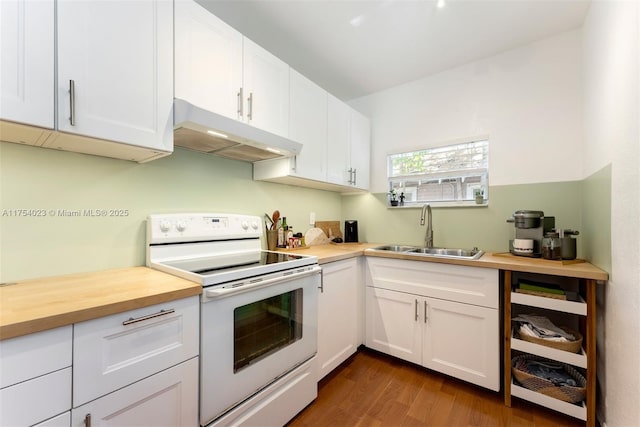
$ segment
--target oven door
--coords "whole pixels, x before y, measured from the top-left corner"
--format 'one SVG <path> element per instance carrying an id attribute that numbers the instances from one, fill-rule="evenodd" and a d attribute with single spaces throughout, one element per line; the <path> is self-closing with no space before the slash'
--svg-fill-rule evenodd
<path id="1" fill-rule="evenodd" d="M 318 289 L 320 285 L 320 269 L 317 265 L 299 270 L 272 275 L 259 282 L 237 287 L 219 288 L 204 288 L 201 316 L 200 393 L 200 425 L 206 425 L 236 405 L 315 355 L 317 348 L 317 319 Z"/>

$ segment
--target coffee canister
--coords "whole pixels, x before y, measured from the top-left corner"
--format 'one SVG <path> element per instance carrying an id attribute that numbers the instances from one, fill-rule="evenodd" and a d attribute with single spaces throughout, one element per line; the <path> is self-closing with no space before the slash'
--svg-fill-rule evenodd
<path id="1" fill-rule="evenodd" d="M 547 232 L 542 240 L 542 258 L 550 260 L 562 260 L 562 251 L 561 240 L 557 232 Z"/>
<path id="2" fill-rule="evenodd" d="M 577 255 L 576 246 L 576 240 L 572 236 L 580 234 L 577 230 L 570 230 L 560 230 L 561 250 L 562 259 L 567 260 L 571 260 L 575 259 Z"/>

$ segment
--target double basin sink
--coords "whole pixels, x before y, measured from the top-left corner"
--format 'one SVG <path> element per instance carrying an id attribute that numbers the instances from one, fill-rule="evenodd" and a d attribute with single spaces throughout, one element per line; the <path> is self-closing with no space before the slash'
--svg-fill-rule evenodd
<path id="1" fill-rule="evenodd" d="M 378 251 L 400 253 L 411 255 L 433 257 L 458 259 L 475 260 L 480 258 L 484 253 L 483 251 L 476 248 L 471 249 L 449 248 L 444 248 L 434 247 L 430 248 L 426 247 L 421 247 L 397 245 L 386 245 L 369 249 L 373 251 Z"/>

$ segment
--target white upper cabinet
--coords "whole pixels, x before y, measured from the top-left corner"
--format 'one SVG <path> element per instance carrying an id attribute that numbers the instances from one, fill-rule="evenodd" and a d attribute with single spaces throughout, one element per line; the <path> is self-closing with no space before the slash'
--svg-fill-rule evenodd
<path id="1" fill-rule="evenodd" d="M 57 80 L 58 108 L 57 124 L 60 131 L 76 135 L 86 136 L 169 152 L 173 149 L 173 119 L 172 114 L 173 90 L 173 3 L 169 1 L 97 1 L 85 2 L 57 0 L 57 12 L 58 76 Z M 82 144 L 67 134 L 60 134 L 51 147 L 96 154 L 89 143 L 85 152 Z"/>
<path id="2" fill-rule="evenodd" d="M 354 187 L 367 190 L 369 188 L 370 174 L 370 122 L 368 118 L 351 108 L 350 144 L 349 155 L 349 163 L 351 170 L 351 183 Z"/>
<path id="3" fill-rule="evenodd" d="M 276 57 L 247 38 L 244 38 L 243 51 L 243 63 L 244 67 L 243 82 L 243 93 L 245 100 L 245 108 L 244 115 L 247 122 L 264 130 L 283 136 L 288 137 L 289 109 L 289 66 Z"/>
<path id="4" fill-rule="evenodd" d="M 332 183 L 367 190 L 369 186 L 370 162 L 370 120 L 334 96 L 329 95 L 328 106 L 328 134 L 327 147 L 328 181 Z"/>
<path id="5" fill-rule="evenodd" d="M 327 92 L 323 89 L 296 71 L 291 68 L 290 73 L 290 112 L 289 137 L 294 140 L 303 144 L 303 151 L 294 159 L 294 173 L 302 177 L 326 182 L 326 152 L 327 130 Z"/>
<path id="6" fill-rule="evenodd" d="M 0 46 L 1 50 L 0 71 L 0 119 L 53 129 L 54 123 L 54 1 L 10 0 L 1 0 L 0 5 Z"/>
<path id="7" fill-rule="evenodd" d="M 243 65 L 243 35 L 195 2 L 189 1 L 176 1 L 175 6 L 175 97 L 187 100 L 197 106 L 217 113 L 230 118 L 241 120 L 241 107 L 244 100 L 241 96 Z"/>
<path id="8" fill-rule="evenodd" d="M 350 107 L 332 95 L 328 95 L 328 131 L 327 148 L 328 182 L 341 185 L 349 185 L 350 178 L 348 170 L 349 168 L 350 130 L 351 115 Z"/>
<path id="9" fill-rule="evenodd" d="M 183 99 L 199 107 L 252 125 L 266 131 L 282 136 L 288 137 L 289 111 L 289 66 L 273 55 L 242 35 L 203 7 L 192 1 L 177 1 L 175 5 L 176 9 L 176 25 L 175 48 L 176 76 L 175 97 Z"/>

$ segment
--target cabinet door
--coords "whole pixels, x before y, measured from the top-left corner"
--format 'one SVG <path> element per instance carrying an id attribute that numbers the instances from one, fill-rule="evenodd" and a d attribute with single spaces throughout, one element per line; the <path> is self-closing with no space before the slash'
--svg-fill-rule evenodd
<path id="1" fill-rule="evenodd" d="M 204 109 L 212 111 L 233 119 L 240 119 L 240 106 L 243 100 L 238 96 L 242 85 L 242 57 L 243 35 L 237 31 L 194 1 L 176 1 L 175 6 L 175 97 L 186 100 Z"/>
<path id="2" fill-rule="evenodd" d="M 300 154 L 296 156 L 294 173 L 298 176 L 319 181 L 326 181 L 327 135 L 327 92 L 291 68 L 290 73 L 290 105 L 289 138 L 303 144 L 303 148 Z"/>
<path id="3" fill-rule="evenodd" d="M 0 5 L 0 118 L 8 120 L 53 129 L 54 123 L 54 0 L 1 0 Z"/>
<path id="4" fill-rule="evenodd" d="M 423 300 L 414 295 L 371 287 L 366 288 L 366 346 L 393 356 L 418 364 L 422 363 L 422 325 L 419 314 L 419 310 Z"/>
<path id="5" fill-rule="evenodd" d="M 128 1 L 124 0 L 110 1 L 103 0 L 87 2 L 67 0 L 57 0 L 58 80 L 58 127 L 61 131 L 160 150 L 171 151 L 173 147 L 173 120 L 172 116 L 173 86 L 173 1 Z M 55 144 L 64 149 L 64 136 L 60 136 Z M 82 147 L 75 144 L 73 150 L 82 152 Z M 71 109 L 72 104 L 75 112 L 72 118 Z M 73 85 L 74 91 L 73 97 L 70 89 Z"/>
<path id="6" fill-rule="evenodd" d="M 288 137 L 289 103 L 289 66 L 285 63 L 261 47 L 245 37 L 243 43 L 243 95 L 245 99 L 245 119 L 252 125 L 275 134 Z"/>
<path id="7" fill-rule="evenodd" d="M 341 185 L 349 185 L 348 161 L 350 142 L 350 107 L 329 93 L 328 98 L 327 161 L 327 178 L 328 182 Z"/>
<path id="8" fill-rule="evenodd" d="M 359 319 L 358 306 L 359 290 L 361 283 L 358 266 L 358 261 L 356 258 L 322 265 L 323 277 L 322 291 L 319 295 L 318 330 L 318 381 L 334 369 L 351 355 L 356 352 L 358 344 L 358 329 Z"/>
<path id="9" fill-rule="evenodd" d="M 163 426 L 171 427 L 178 426 L 198 426 L 198 358 L 194 358 L 183 363 L 161 372 L 72 410 L 72 427 L 84 427 L 90 425 L 103 427 L 110 426 L 152 426 L 156 427 Z"/>
<path id="10" fill-rule="evenodd" d="M 350 141 L 350 166 L 353 170 L 353 185 L 358 188 L 367 190 L 369 188 L 370 172 L 370 120 L 355 110 L 351 110 Z"/>
<path id="11" fill-rule="evenodd" d="M 73 399 L 74 407 L 118 389 L 195 356 L 199 354 L 199 312 L 200 306 L 198 297 L 191 297 L 74 324 L 73 356 L 74 354 Z"/>
<path id="12" fill-rule="evenodd" d="M 423 301 L 421 309 L 424 314 L 422 320 L 426 325 L 423 343 L 423 366 L 478 385 L 497 391 L 500 383 L 499 326 L 498 310 L 494 309 L 430 298 Z"/>

